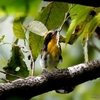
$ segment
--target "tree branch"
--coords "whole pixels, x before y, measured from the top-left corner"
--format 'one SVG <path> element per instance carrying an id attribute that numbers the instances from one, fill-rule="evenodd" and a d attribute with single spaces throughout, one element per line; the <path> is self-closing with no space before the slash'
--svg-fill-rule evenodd
<path id="1" fill-rule="evenodd" d="M 76 4 L 85 5 L 87 6 L 100 7 L 100 5 L 99 0 L 94 1 L 96 0 L 92 0 L 89 2 L 86 0 L 81 1 L 79 0 L 42 0 L 45 1 L 50 1 L 48 2 L 52 1 L 65 2 Z"/>
<path id="2" fill-rule="evenodd" d="M 6 98 L 13 96 L 23 97 L 28 99 L 35 96 L 39 95 L 46 92 L 59 89 L 63 87 L 65 87 L 68 93 L 69 92 L 74 91 L 69 89 L 71 89 L 71 88 L 87 81 L 95 79 L 99 77 L 100 77 L 100 60 L 93 60 L 95 61 L 91 61 L 86 63 L 79 64 L 65 69 L 59 69 L 53 72 L 43 72 L 41 75 L 37 76 L 31 76 L 24 79 L 21 79 L 21 78 L 14 81 L 10 83 L 1 83 L 0 86 L 0 100 L 4 100 Z"/>

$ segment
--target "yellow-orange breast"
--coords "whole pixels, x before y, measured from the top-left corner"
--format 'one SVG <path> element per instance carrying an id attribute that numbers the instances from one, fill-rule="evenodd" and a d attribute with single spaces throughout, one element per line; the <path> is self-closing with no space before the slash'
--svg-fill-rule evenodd
<path id="1" fill-rule="evenodd" d="M 47 52 L 48 51 L 52 56 L 53 57 L 56 58 L 54 57 L 59 57 L 60 54 L 61 56 L 61 51 L 60 46 L 57 45 L 57 42 L 56 35 L 54 35 L 51 40 L 48 44 L 47 50 L 48 48 Z M 59 43 L 59 45 L 60 45 L 60 44 Z"/>

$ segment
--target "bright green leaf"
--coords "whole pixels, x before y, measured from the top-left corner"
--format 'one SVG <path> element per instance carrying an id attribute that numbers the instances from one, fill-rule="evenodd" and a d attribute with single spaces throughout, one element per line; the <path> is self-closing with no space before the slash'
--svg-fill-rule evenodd
<path id="1" fill-rule="evenodd" d="M 83 6 L 83 8 L 79 11 L 80 12 L 76 14 L 78 15 L 74 18 L 76 19 L 73 19 L 70 25 L 66 34 L 66 42 L 67 44 L 69 40 L 71 35 L 74 31 L 76 27 L 77 25 L 78 27 L 78 23 L 79 24 L 84 21 L 85 21 L 87 17 L 89 12 L 92 8 L 92 7 Z"/>
<path id="2" fill-rule="evenodd" d="M 80 11 L 77 15 L 75 19 L 77 23 L 78 24 L 83 21 L 86 20 L 87 17 L 89 13 L 93 7 L 83 6 L 83 10 L 82 8 Z"/>
<path id="3" fill-rule="evenodd" d="M 89 35 L 90 37 L 93 32 L 94 32 L 98 25 L 100 25 L 100 13 L 94 17 L 90 22 L 89 25 L 90 23 L 89 28 Z"/>
<path id="4" fill-rule="evenodd" d="M 68 3 L 64 2 L 51 2 L 48 6 L 42 9 L 38 16 L 38 18 L 35 18 L 38 20 L 42 22 L 43 24 L 44 22 L 44 26 L 45 24 L 48 30 L 55 29 L 56 29 L 60 27 L 64 19 L 65 15 L 65 14 L 68 10 Z"/>
<path id="5" fill-rule="evenodd" d="M 43 43 L 43 37 L 40 36 L 31 32 L 29 34 L 29 46 L 31 50 L 32 54 L 34 60 L 36 60 L 36 59 L 40 53 Z"/>
<path id="6" fill-rule="evenodd" d="M 94 18 L 99 13 L 100 10 L 100 8 L 94 8 L 94 7 L 89 12 L 85 20 L 81 22 L 75 27 L 73 34 L 72 33 L 69 40 L 68 43 L 73 44 L 78 38 L 81 35 L 82 38 L 82 41 L 84 41 L 85 42 L 86 41 L 86 38 L 88 36 L 88 34 L 91 34 L 91 32 L 89 31 L 89 26 L 93 25 L 91 22 Z M 97 27 L 95 24 L 91 29 L 95 29 Z M 83 6 L 82 6 L 83 7 Z M 72 9 L 73 10 L 73 9 Z M 82 35 L 81 35 L 82 34 Z"/>
<path id="7" fill-rule="evenodd" d="M 87 23 L 85 26 L 84 30 L 82 34 L 82 42 L 85 42 L 88 35 L 89 38 L 91 35 L 92 33 L 93 35 L 93 33 L 97 27 L 100 23 L 100 14 L 95 15 L 97 16 L 92 17 L 90 21 L 88 22 Z"/>
<path id="8" fill-rule="evenodd" d="M 82 22 L 76 26 L 74 31 L 73 34 L 72 33 L 68 42 L 69 44 L 73 44 L 78 38 L 82 33 L 84 30 L 86 23 L 84 20 L 83 22 Z"/>
<path id="9" fill-rule="evenodd" d="M 13 44 L 12 49 L 11 53 L 12 53 L 11 57 L 8 61 L 8 62 L 7 66 L 3 68 L 7 73 L 9 73 L 23 77 L 27 77 L 29 74 L 29 72 L 25 63 L 23 59 L 24 59 L 24 56 L 19 46 L 14 46 Z M 13 80 L 17 78 L 12 76 L 6 75 L 6 78 L 9 80 Z M 20 68 L 19 69 L 19 70 L 16 69 Z"/>
<path id="10" fill-rule="evenodd" d="M 25 34 L 22 24 L 23 18 L 19 17 L 15 17 L 13 24 L 13 31 L 15 36 L 19 39 L 25 39 Z"/>
<path id="11" fill-rule="evenodd" d="M 76 4 L 69 12 L 71 16 L 70 16 L 72 20 L 74 19 L 77 14 L 78 14 L 81 9 L 83 9 L 83 6 L 78 4 Z M 69 4 L 69 9 L 72 5 L 73 4 Z"/>

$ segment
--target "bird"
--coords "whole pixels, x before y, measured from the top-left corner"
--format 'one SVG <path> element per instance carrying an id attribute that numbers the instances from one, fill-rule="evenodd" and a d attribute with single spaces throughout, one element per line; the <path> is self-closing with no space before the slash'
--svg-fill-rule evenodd
<path id="1" fill-rule="evenodd" d="M 61 29 L 58 29 L 54 30 L 48 31 L 44 37 L 44 40 L 43 45 L 41 50 L 41 54 L 40 58 L 41 56 L 40 63 L 40 64 L 43 69 L 43 71 L 47 71 L 52 72 L 58 69 L 57 66 L 58 68 L 59 61 L 60 63 L 63 59 L 62 56 L 62 52 L 60 42 L 60 33 Z M 54 91 L 57 91 L 55 92 L 59 93 L 63 94 L 67 93 L 68 87 L 66 86 L 67 87 L 63 87 Z M 73 88 L 69 89 L 72 90 L 72 89 Z"/>
<path id="2" fill-rule="evenodd" d="M 60 32 L 57 30 L 52 30 L 48 31 L 44 37 L 44 40 L 43 45 L 41 51 L 41 55 L 40 64 L 43 69 L 43 70 L 50 71 L 55 71 L 57 68 L 60 61 L 61 63 L 62 59 L 62 54 L 61 56 L 62 52 L 61 47 L 59 40 L 60 36 Z"/>

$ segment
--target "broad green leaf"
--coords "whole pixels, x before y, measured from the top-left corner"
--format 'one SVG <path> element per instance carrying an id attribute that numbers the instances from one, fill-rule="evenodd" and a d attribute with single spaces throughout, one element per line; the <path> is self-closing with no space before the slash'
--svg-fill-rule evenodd
<path id="1" fill-rule="evenodd" d="M 24 59 L 24 56 L 19 46 L 14 46 L 13 44 L 11 52 L 11 56 L 9 60 L 8 59 L 8 63 L 7 66 L 3 68 L 7 73 L 9 73 L 23 77 L 27 77 L 29 74 L 29 72 L 25 63 L 23 59 Z M 17 78 L 12 76 L 6 75 L 6 78 L 9 80 L 13 80 Z"/>
<path id="2" fill-rule="evenodd" d="M 26 29 L 38 35 L 43 36 L 45 35 L 45 32 L 46 34 L 48 30 L 47 29 L 44 24 L 39 21 L 34 20 L 30 22 L 28 26 L 25 27 Z"/>
<path id="3" fill-rule="evenodd" d="M 68 3 L 64 2 L 51 2 L 47 7 L 43 8 L 36 19 L 42 22 L 43 24 L 44 22 L 44 24 L 47 28 L 49 30 L 56 29 L 60 27 L 64 19 L 65 15 L 65 14 L 68 10 Z"/>
<path id="4" fill-rule="evenodd" d="M 15 17 L 13 24 L 13 31 L 15 36 L 19 39 L 25 39 L 26 38 L 25 35 L 24 28 L 23 30 L 22 22 L 24 18 L 19 17 Z"/>
<path id="5" fill-rule="evenodd" d="M 83 6 L 83 7 L 79 12 L 78 14 L 77 12 L 77 15 L 72 21 L 70 25 L 66 34 L 66 42 L 67 44 L 69 40 L 72 33 L 73 33 L 75 29 L 79 24 L 85 20 L 86 20 L 87 17 L 89 12 L 92 8 L 92 7 Z"/>
<path id="6" fill-rule="evenodd" d="M 8 0 L 10 1 L 4 0 L 0 0 L 0 12 L 3 12 L 1 13 L 0 14 L 2 16 L 8 14 L 13 14 L 21 16 L 26 15 L 36 16 L 39 9 L 40 4 L 42 0 Z"/>
<path id="7" fill-rule="evenodd" d="M 40 36 L 31 32 L 29 32 L 29 46 L 31 50 L 32 54 L 34 60 L 36 60 L 36 59 L 40 53 L 42 47 L 43 41 L 43 37 Z"/>

